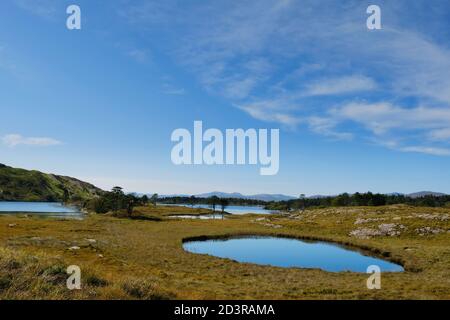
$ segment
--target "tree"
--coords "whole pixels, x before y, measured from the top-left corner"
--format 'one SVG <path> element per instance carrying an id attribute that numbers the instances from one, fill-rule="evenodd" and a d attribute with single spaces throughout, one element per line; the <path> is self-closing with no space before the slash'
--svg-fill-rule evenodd
<path id="1" fill-rule="evenodd" d="M 189 198 L 188 202 L 189 200 L 189 203 L 191 206 L 193 208 L 197 201 L 196 197 L 193 195 Z"/>
<path id="2" fill-rule="evenodd" d="M 222 216 L 222 220 L 224 217 L 224 213 L 225 209 L 229 204 L 229 200 L 225 198 L 221 198 L 219 201 L 221 208 Z"/>
<path id="3" fill-rule="evenodd" d="M 114 186 L 116 187 L 113 187 L 111 192 L 115 194 L 119 194 L 123 195 L 123 188 L 118 186 Z"/>
<path id="4" fill-rule="evenodd" d="M 289 200 L 285 202 L 287 203 L 286 204 L 285 207 L 287 212 L 290 212 L 293 206 L 294 202 L 295 201 Z"/>
<path id="5" fill-rule="evenodd" d="M 118 186 L 114 186 L 116 187 L 113 187 L 111 193 L 112 193 L 113 203 L 113 211 L 116 212 L 122 207 L 122 203 L 124 195 L 123 190 L 124 189 Z"/>
<path id="6" fill-rule="evenodd" d="M 300 198 L 299 196 L 300 202 L 300 208 L 302 212 L 305 210 L 306 203 L 305 198 L 305 194 L 300 194 Z"/>
<path id="7" fill-rule="evenodd" d="M 90 201 L 88 205 L 89 205 L 89 207 L 97 213 L 99 214 L 103 214 L 109 211 L 110 208 L 109 207 L 105 196 L 100 196 L 102 197 L 95 198 Z"/>
<path id="8" fill-rule="evenodd" d="M 149 200 L 149 199 L 147 195 L 143 195 L 141 198 L 141 203 L 145 206 L 148 204 Z"/>
<path id="9" fill-rule="evenodd" d="M 153 205 L 156 206 L 156 205 L 158 198 L 158 194 L 156 193 L 154 194 L 153 194 L 150 200 Z"/>
<path id="10" fill-rule="evenodd" d="M 374 194 L 372 197 L 371 201 L 373 206 L 382 206 L 386 204 L 386 196 L 381 194 Z"/>
<path id="11" fill-rule="evenodd" d="M 215 196 L 210 196 L 212 197 L 208 198 L 208 202 L 214 213 L 216 210 L 216 205 L 217 205 L 219 201 L 219 197 Z"/>
<path id="12" fill-rule="evenodd" d="M 339 195 L 334 198 L 333 197 L 332 204 L 334 206 L 346 206 L 350 204 L 350 197 L 348 193 L 344 193 L 340 195 Z"/>
<path id="13" fill-rule="evenodd" d="M 69 191 L 65 188 L 63 188 L 63 195 L 62 202 L 65 204 L 69 201 L 70 197 Z"/>
<path id="14" fill-rule="evenodd" d="M 135 201 L 134 202 L 135 197 L 133 196 L 129 196 L 125 198 L 127 198 L 127 213 L 129 217 L 131 217 L 133 212 Z"/>

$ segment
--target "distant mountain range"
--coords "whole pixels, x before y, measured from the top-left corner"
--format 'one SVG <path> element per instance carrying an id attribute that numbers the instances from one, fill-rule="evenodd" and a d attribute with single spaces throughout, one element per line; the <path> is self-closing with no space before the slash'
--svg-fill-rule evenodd
<path id="1" fill-rule="evenodd" d="M 196 197 L 198 197 L 207 198 L 212 196 L 216 196 L 220 198 L 235 198 L 246 199 L 266 201 L 284 201 L 294 199 L 296 199 L 296 197 L 280 194 L 262 194 L 248 195 L 244 195 L 240 193 L 228 193 L 220 192 L 214 191 L 216 192 L 205 193 L 196 195 Z"/>
<path id="2" fill-rule="evenodd" d="M 295 197 L 282 194 L 265 194 L 245 195 L 236 192 L 232 193 L 228 193 L 224 192 L 215 191 L 213 192 L 197 194 L 193 196 L 200 198 L 207 198 L 212 196 L 216 196 L 220 198 L 230 198 L 247 199 L 265 201 L 284 201 L 293 199 L 297 199 Z M 192 195 L 184 194 L 173 194 L 171 195 L 160 195 L 160 198 L 171 197 L 189 197 Z"/>
<path id="3" fill-rule="evenodd" d="M 448 194 L 438 192 L 426 191 L 422 191 L 418 192 L 412 193 L 407 194 L 395 192 L 390 193 L 386 193 L 385 195 L 392 196 L 401 196 L 401 195 L 412 198 L 418 198 L 428 196 L 434 196 L 438 197 L 441 196 L 445 196 Z M 331 197 L 328 195 L 312 195 L 314 196 L 309 196 L 306 198 L 312 198 L 310 199 L 319 198 Z"/>
<path id="4" fill-rule="evenodd" d="M 21 201 L 60 201 L 65 197 L 65 193 L 69 196 L 70 200 L 85 200 L 94 197 L 103 193 L 104 191 L 89 183 L 70 177 L 44 173 L 34 170 L 29 170 L 13 168 L 0 163 L 0 201 L 4 200 Z M 197 194 L 196 197 L 207 198 L 212 196 L 216 196 L 222 198 L 232 198 L 247 199 L 265 201 L 282 201 L 298 199 L 297 197 L 281 194 L 265 194 L 245 195 L 236 192 L 230 193 L 216 191 L 212 192 Z M 445 193 L 429 191 L 422 191 L 408 194 L 390 193 L 386 195 L 404 195 L 413 198 L 418 198 L 430 195 L 435 196 L 445 196 Z M 168 197 L 188 197 L 191 195 L 183 194 L 174 194 L 172 195 L 160 195 L 161 198 Z M 306 198 L 318 198 L 329 197 L 334 195 L 313 195 Z M 142 193 L 136 193 L 140 196 L 145 195 Z"/>
<path id="5" fill-rule="evenodd" d="M 207 198 L 212 196 L 216 196 L 220 198 L 232 198 L 247 199 L 265 201 L 285 201 L 299 198 L 291 196 L 282 194 L 265 194 L 245 195 L 236 192 L 230 193 L 214 191 L 214 192 L 205 193 L 193 195 L 196 197 L 203 198 Z M 438 192 L 426 191 L 417 192 L 408 194 L 398 193 L 399 192 L 388 193 L 385 195 L 402 195 L 413 198 L 418 198 L 430 195 L 435 196 L 444 196 L 447 194 Z M 335 195 L 312 195 L 305 198 L 314 199 L 323 198 L 337 196 Z M 161 198 L 168 197 L 189 197 L 192 195 L 184 194 L 174 194 L 172 195 L 160 195 Z"/>
<path id="6" fill-rule="evenodd" d="M 437 196 L 435 197 L 444 196 L 448 194 L 443 193 L 428 191 L 422 191 L 420 192 L 412 193 L 405 195 L 412 198 L 418 198 L 426 196 Z"/>

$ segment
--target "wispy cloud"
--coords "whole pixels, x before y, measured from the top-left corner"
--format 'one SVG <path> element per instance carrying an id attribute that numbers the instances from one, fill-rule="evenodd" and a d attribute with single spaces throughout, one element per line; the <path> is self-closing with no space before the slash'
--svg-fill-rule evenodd
<path id="1" fill-rule="evenodd" d="M 163 87 L 163 93 L 169 95 L 182 95 L 186 94 L 186 90 L 183 88 L 176 88 L 171 86 L 165 85 Z"/>
<path id="2" fill-rule="evenodd" d="M 444 156 L 450 127 L 448 115 L 450 108 L 450 48 L 442 35 L 448 24 L 444 15 L 435 15 L 439 10 L 449 8 L 445 1 L 438 1 L 434 13 L 412 8 L 409 1 L 382 2 L 383 30 L 368 31 L 365 24 L 367 3 L 356 0 L 324 3 L 312 0 L 296 1 L 259 0 L 246 2 L 245 7 L 240 3 L 220 0 L 205 6 L 187 5 L 177 6 L 170 0 L 161 5 L 158 1 L 139 1 L 121 14 L 133 24 L 147 27 L 164 26 L 169 20 L 177 32 L 174 43 L 166 43 L 177 62 L 195 75 L 206 90 L 221 95 L 232 104 L 256 119 L 290 127 L 303 125 L 319 135 L 343 139 L 360 136 L 363 129 L 370 140 L 382 136 L 387 139 L 394 135 L 400 136 L 403 142 L 395 150 L 407 152 L 424 152 Z M 439 22 L 430 18 L 440 16 Z M 422 144 L 415 143 L 422 138 Z M 191 14 L 185 15 L 187 8 Z"/>
<path id="3" fill-rule="evenodd" d="M 423 146 L 411 146 L 409 147 L 405 147 L 399 148 L 400 151 L 405 152 L 411 152 L 428 154 L 438 156 L 450 156 L 450 149 L 446 148 L 429 147 Z"/>
<path id="4" fill-rule="evenodd" d="M 33 14 L 41 17 L 46 19 L 50 19 L 54 18 L 57 12 L 58 0 L 14 0 L 14 2 L 18 7 L 27 11 Z"/>
<path id="5" fill-rule="evenodd" d="M 353 134 L 348 132 L 341 132 L 336 129 L 338 122 L 331 118 L 319 117 L 309 117 L 308 122 L 309 128 L 314 132 L 318 134 L 336 139 L 341 140 L 350 140 L 353 138 Z"/>
<path id="6" fill-rule="evenodd" d="M 52 138 L 46 137 L 25 137 L 19 134 L 9 134 L 2 137 L 1 140 L 3 144 L 9 147 L 15 147 L 20 145 L 37 146 L 43 147 L 48 146 L 53 146 L 62 144 L 62 142 L 58 140 Z"/>
<path id="7" fill-rule="evenodd" d="M 450 156 L 450 148 L 440 147 L 421 145 L 404 145 L 399 139 L 395 137 L 390 138 L 376 139 L 378 138 L 372 139 L 375 144 L 383 146 L 392 150 L 409 153 L 419 153 L 436 156 Z"/>
<path id="8" fill-rule="evenodd" d="M 336 125 L 350 122 L 360 126 L 373 135 L 373 137 L 368 138 L 377 144 L 382 145 L 393 150 L 404 152 L 424 153 L 439 156 L 445 156 L 450 155 L 450 149 L 448 146 L 450 143 L 450 108 L 423 107 L 423 106 L 412 108 L 401 107 L 388 102 L 378 103 L 350 103 L 334 109 L 330 111 L 328 120 L 331 124 L 333 131 Z M 441 145 L 435 145 L 436 142 L 441 142 Z M 410 145 L 415 143 L 420 143 L 420 145 Z"/>
<path id="9" fill-rule="evenodd" d="M 184 88 L 176 86 L 173 82 L 174 82 L 171 76 L 169 75 L 165 75 L 163 78 L 162 91 L 164 94 L 169 95 L 182 95 L 186 94 L 186 90 Z"/>
<path id="10" fill-rule="evenodd" d="M 256 104 L 242 105 L 237 107 L 244 111 L 254 118 L 259 120 L 281 124 L 288 127 L 292 128 L 296 126 L 303 121 L 302 119 L 286 112 L 279 110 L 274 109 L 270 110 L 266 109 L 263 104 L 259 103 L 260 104 Z"/>
<path id="11" fill-rule="evenodd" d="M 255 99 L 257 100 L 243 103 L 236 103 L 234 106 L 250 115 L 252 117 L 258 120 L 280 124 L 291 129 L 299 125 L 300 123 L 305 122 L 305 119 L 292 112 L 300 108 L 295 102 L 292 96 L 286 95 L 280 95 L 272 98 L 262 99 Z"/>
<path id="12" fill-rule="evenodd" d="M 145 63 L 149 62 L 149 55 L 147 51 L 146 50 L 136 49 L 132 49 L 127 52 L 127 55 L 137 62 L 140 63 Z"/>
<path id="13" fill-rule="evenodd" d="M 352 75 L 350 76 L 344 76 L 336 78 L 319 80 L 307 85 L 305 94 L 313 96 L 320 95 L 337 95 L 357 92 L 360 91 L 368 91 L 376 89 L 376 84 L 374 80 L 368 77 L 359 75 Z"/>
<path id="14" fill-rule="evenodd" d="M 450 141 L 450 128 L 445 128 L 441 129 L 431 130 L 428 135 L 429 139 L 437 141 Z"/>
<path id="15" fill-rule="evenodd" d="M 350 103 L 331 111 L 333 117 L 342 121 L 350 120 L 360 124 L 370 130 L 375 134 L 380 135 L 392 130 L 404 130 L 409 131 L 426 130 L 437 135 L 441 134 L 441 138 L 445 134 L 450 127 L 450 108 L 444 107 L 439 108 L 422 106 L 413 108 L 400 107 L 386 102 L 381 103 Z"/>

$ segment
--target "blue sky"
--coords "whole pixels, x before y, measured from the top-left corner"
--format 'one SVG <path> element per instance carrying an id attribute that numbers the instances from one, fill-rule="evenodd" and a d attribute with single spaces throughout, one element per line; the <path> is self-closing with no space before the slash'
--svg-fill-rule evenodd
<path id="1" fill-rule="evenodd" d="M 166 1 L 7 0 L 0 2 L 0 161 L 8 165 L 74 176 L 107 188 L 121 184 L 127 191 L 170 193 L 198 193 L 216 190 L 241 193 L 332 194 L 343 192 L 409 192 L 431 190 L 450 193 L 450 5 L 448 1 L 296 1 L 292 0 L 224 1 Z M 259 166 L 174 166 L 170 159 L 172 130 L 179 128 L 192 128 L 194 120 L 202 120 L 206 128 L 280 128 L 280 170 L 276 176 L 259 176 Z M 80 5 L 82 13 L 82 30 L 70 31 L 66 28 L 66 7 L 71 4 Z M 371 4 L 380 5 L 382 15 L 382 30 L 368 30 L 366 8 Z"/>

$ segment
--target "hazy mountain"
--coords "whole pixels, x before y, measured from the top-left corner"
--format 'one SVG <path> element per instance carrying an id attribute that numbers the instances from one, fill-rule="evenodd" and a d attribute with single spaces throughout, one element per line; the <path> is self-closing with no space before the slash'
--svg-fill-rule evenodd
<path id="1" fill-rule="evenodd" d="M 444 193 L 428 191 L 420 191 L 422 192 L 411 193 L 406 196 L 408 196 L 412 198 L 418 198 L 426 196 L 437 196 L 437 197 L 441 196 L 445 196 L 446 194 Z"/>
<path id="2" fill-rule="evenodd" d="M 427 191 L 422 191 L 420 192 L 419 192 L 407 194 L 397 192 L 387 193 L 384 195 L 391 196 L 400 196 L 402 195 L 408 197 L 414 198 L 418 198 L 423 197 L 428 195 L 439 196 L 444 196 L 447 194 L 443 193 Z M 312 195 L 314 196 L 310 196 L 306 197 L 311 199 L 318 198 L 333 197 L 336 195 Z"/>
<path id="3" fill-rule="evenodd" d="M 318 199 L 322 198 L 333 197 L 333 195 L 311 195 L 313 196 L 308 196 L 305 198 L 314 199 Z"/>
<path id="4" fill-rule="evenodd" d="M 262 194 L 248 195 L 244 195 L 240 193 L 231 193 L 219 192 L 215 192 L 205 193 L 196 195 L 196 197 L 203 197 L 208 198 L 206 197 L 216 196 L 222 198 L 235 198 L 248 199 L 266 201 L 280 201 L 294 199 L 296 198 L 291 196 L 280 194 Z"/>
<path id="5" fill-rule="evenodd" d="M 248 199 L 266 201 L 285 201 L 299 198 L 291 196 L 282 194 L 266 194 L 244 195 L 238 192 L 228 193 L 224 192 L 214 191 L 215 192 L 204 193 L 193 195 L 196 197 L 203 198 L 207 198 L 212 196 L 216 196 L 220 198 L 231 198 Z M 399 192 L 386 193 L 386 195 L 391 196 L 398 196 L 402 195 L 413 198 L 417 198 L 427 196 L 427 195 L 442 196 L 447 194 L 436 192 L 427 191 L 423 191 L 409 194 L 397 193 Z M 306 196 L 307 199 L 317 199 L 330 197 L 334 197 L 337 195 L 322 195 L 318 194 L 316 195 Z M 159 195 L 160 198 L 171 197 L 189 197 L 192 195 L 184 194 L 172 194 L 170 195 Z M 144 194 L 139 194 L 137 195 L 141 196 Z M 149 193 L 148 196 L 152 196 Z"/>

